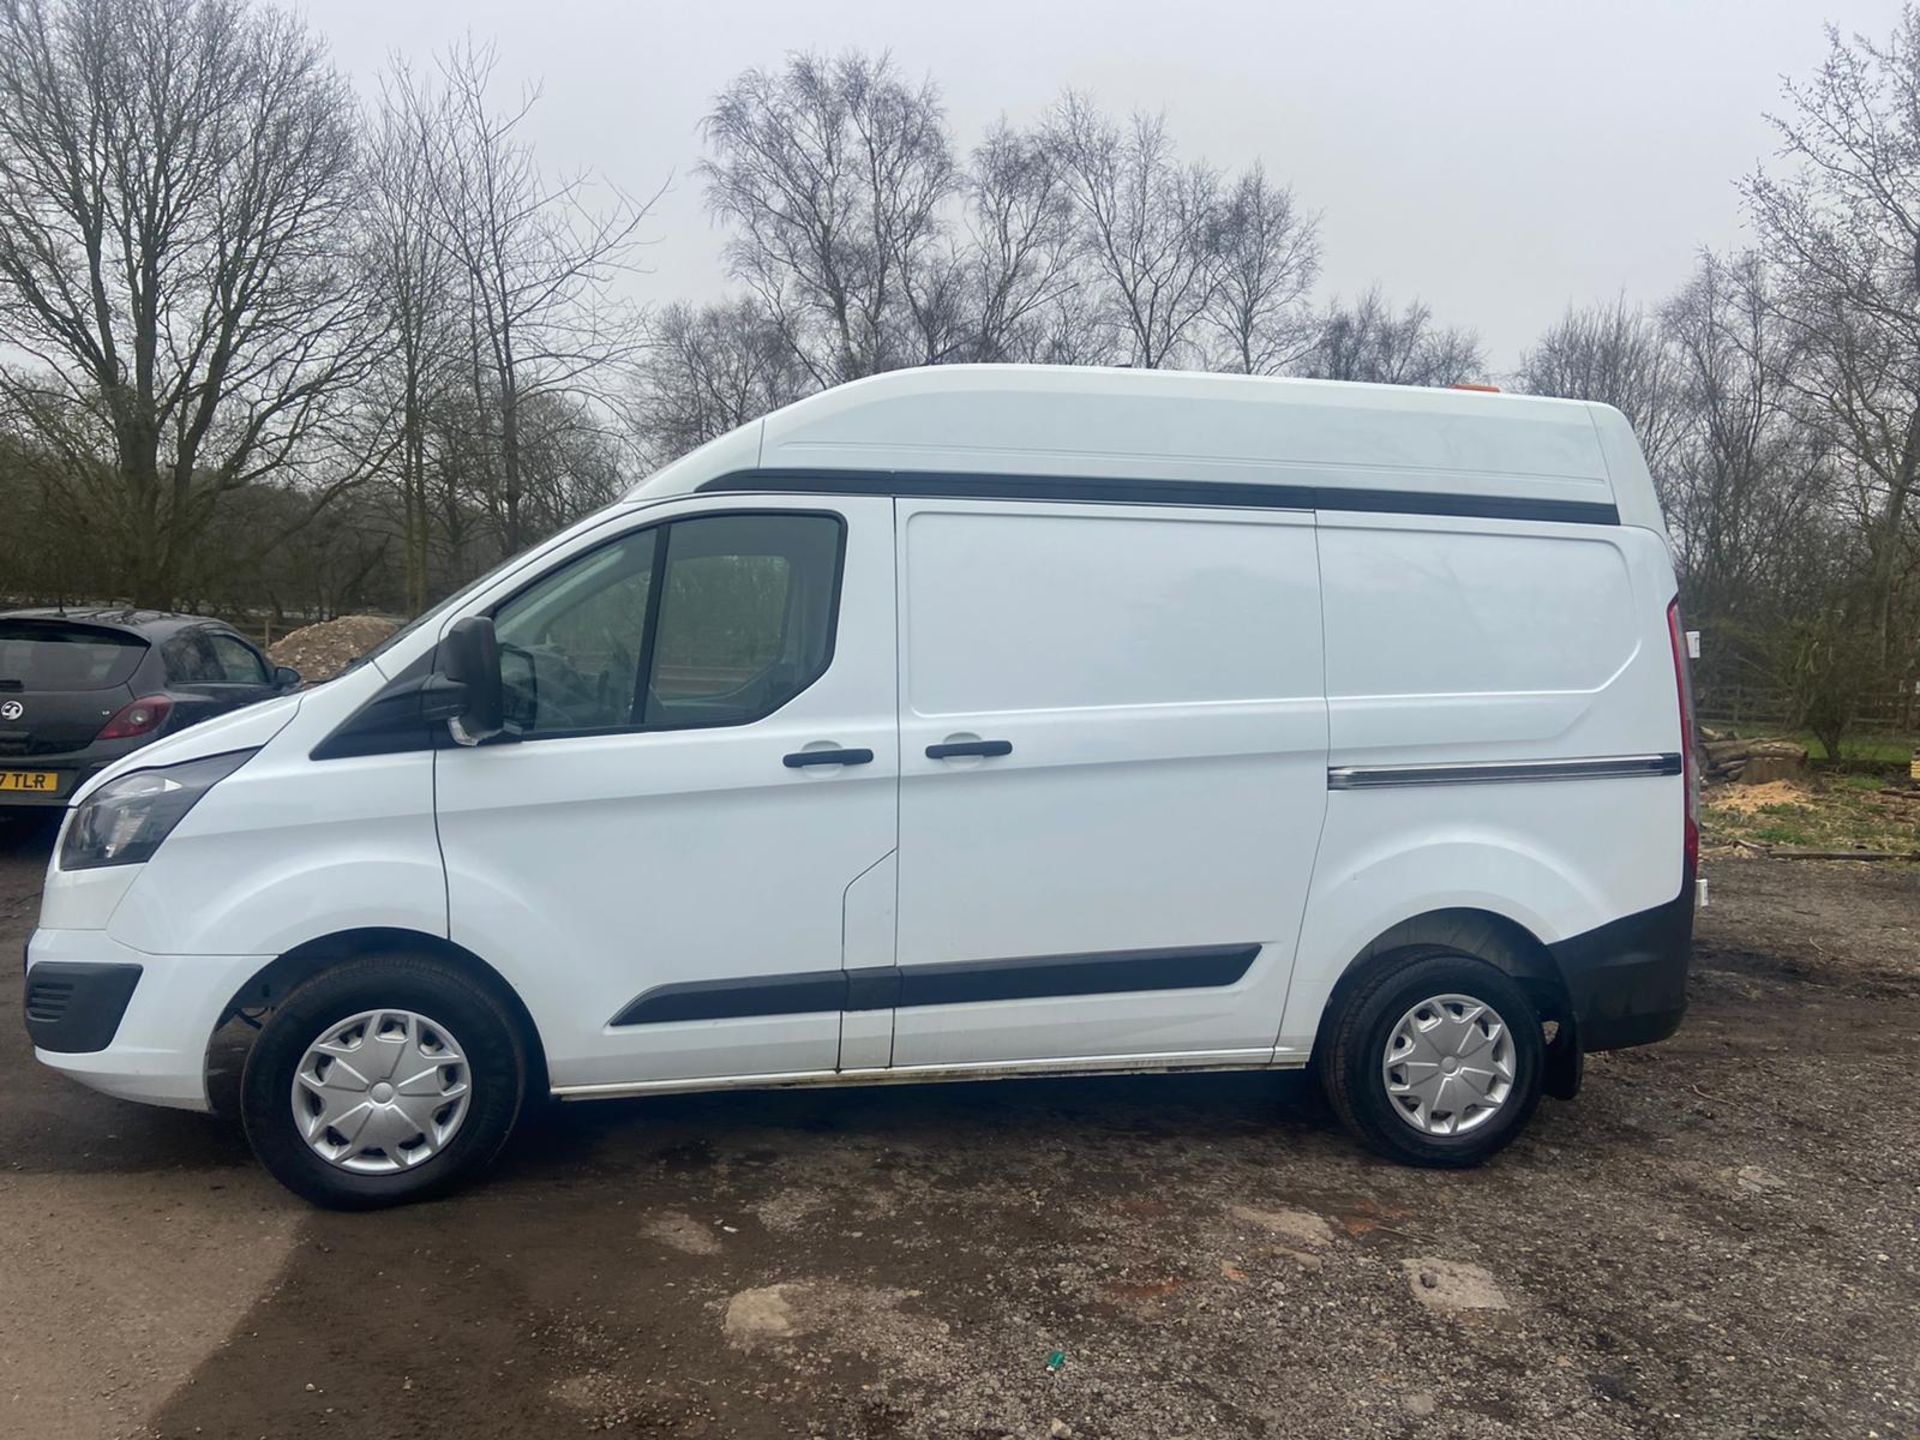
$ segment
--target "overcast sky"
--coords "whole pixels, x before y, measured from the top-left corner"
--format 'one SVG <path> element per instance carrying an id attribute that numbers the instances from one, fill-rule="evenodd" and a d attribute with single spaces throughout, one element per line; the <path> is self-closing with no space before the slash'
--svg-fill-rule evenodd
<path id="1" fill-rule="evenodd" d="M 465 31 L 498 42 L 503 82 L 545 87 L 530 130 L 543 163 L 557 170 L 589 167 L 634 193 L 671 185 L 652 215 L 640 299 L 709 298 L 725 290 L 720 244 L 691 171 L 701 152 L 698 124 L 714 92 L 744 67 L 776 65 L 790 49 L 889 48 L 906 73 L 935 77 L 963 149 L 999 114 L 1031 121 L 1064 86 L 1091 90 L 1109 110 L 1163 109 L 1184 152 L 1232 168 L 1259 157 L 1323 218 L 1323 297 L 1380 283 L 1393 298 L 1425 297 L 1441 321 L 1477 325 L 1497 373 L 1573 300 L 1661 298 L 1684 277 L 1699 246 L 1735 244 L 1741 233 L 1735 180 L 1774 150 L 1763 112 L 1778 107 L 1781 75 L 1808 75 L 1824 54 L 1823 21 L 1883 38 L 1897 18 L 1897 0 L 1312 0 L 972 0 L 932 6 L 921 0 L 708 0 L 703 4 L 618 0 L 309 0 L 305 11 L 352 74 L 367 84 L 396 49 L 425 60 Z"/>

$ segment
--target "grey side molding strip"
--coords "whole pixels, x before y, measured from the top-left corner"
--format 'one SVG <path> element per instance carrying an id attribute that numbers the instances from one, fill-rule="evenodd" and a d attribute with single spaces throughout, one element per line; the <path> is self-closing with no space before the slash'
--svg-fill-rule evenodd
<path id="1" fill-rule="evenodd" d="M 1677 776 L 1683 773 L 1682 755 L 1676 753 L 1518 761 L 1491 763 L 1465 762 L 1391 766 L 1357 766 L 1329 768 L 1327 781 L 1329 790 L 1350 790 L 1415 786 L 1557 781 L 1618 778 L 1641 776 Z"/>

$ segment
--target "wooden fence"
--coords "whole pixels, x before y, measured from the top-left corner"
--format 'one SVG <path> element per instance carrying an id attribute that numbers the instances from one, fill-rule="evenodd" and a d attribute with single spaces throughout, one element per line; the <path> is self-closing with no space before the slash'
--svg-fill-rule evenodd
<path id="1" fill-rule="evenodd" d="M 1800 729 L 1800 718 L 1791 695 L 1785 688 L 1749 683 L 1721 683 L 1710 680 L 1697 680 L 1695 690 L 1696 713 L 1705 725 L 1752 726 L 1786 729 Z M 1911 733 L 1920 729 L 1920 693 L 1910 686 L 1873 692 L 1863 699 L 1855 730 L 1880 733 Z"/>

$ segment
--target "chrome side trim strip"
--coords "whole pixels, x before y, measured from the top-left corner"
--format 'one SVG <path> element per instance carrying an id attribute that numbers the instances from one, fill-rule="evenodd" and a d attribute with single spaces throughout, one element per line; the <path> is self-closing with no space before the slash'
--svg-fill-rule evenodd
<path id="1" fill-rule="evenodd" d="M 1464 762 L 1391 766 L 1353 766 L 1329 768 L 1327 780 L 1329 791 L 1438 785 L 1556 781 L 1655 776 L 1677 776 L 1683 773 L 1682 755 L 1676 753 L 1533 760 L 1492 763 Z"/>
<path id="2" fill-rule="evenodd" d="M 910 1084 L 1051 1077 L 1061 1075 L 1151 1074 L 1241 1070 L 1292 1070 L 1306 1067 L 1308 1054 L 1260 1048 L 1223 1051 L 1076 1057 L 1000 1062 L 954 1062 L 885 1068 L 859 1068 L 840 1071 L 811 1071 L 555 1086 L 550 1094 L 567 1102 L 657 1094 L 710 1092 L 741 1089 L 760 1090 L 841 1085 Z"/>

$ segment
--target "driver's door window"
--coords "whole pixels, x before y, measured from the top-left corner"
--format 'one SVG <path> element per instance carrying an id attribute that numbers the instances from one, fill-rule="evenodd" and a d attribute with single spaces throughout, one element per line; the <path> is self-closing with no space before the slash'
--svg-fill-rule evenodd
<path id="1" fill-rule="evenodd" d="M 772 712 L 813 683 L 825 669 L 831 653 L 843 528 L 837 517 L 813 514 L 694 517 L 637 532 L 587 553 L 510 599 L 495 614 L 508 724 L 522 736 L 743 724 Z"/>
<path id="2" fill-rule="evenodd" d="M 632 724 L 656 553 L 663 531 L 650 528 L 598 549 L 543 579 L 505 604 L 495 617 L 508 722 L 524 735 L 625 729 Z"/>

